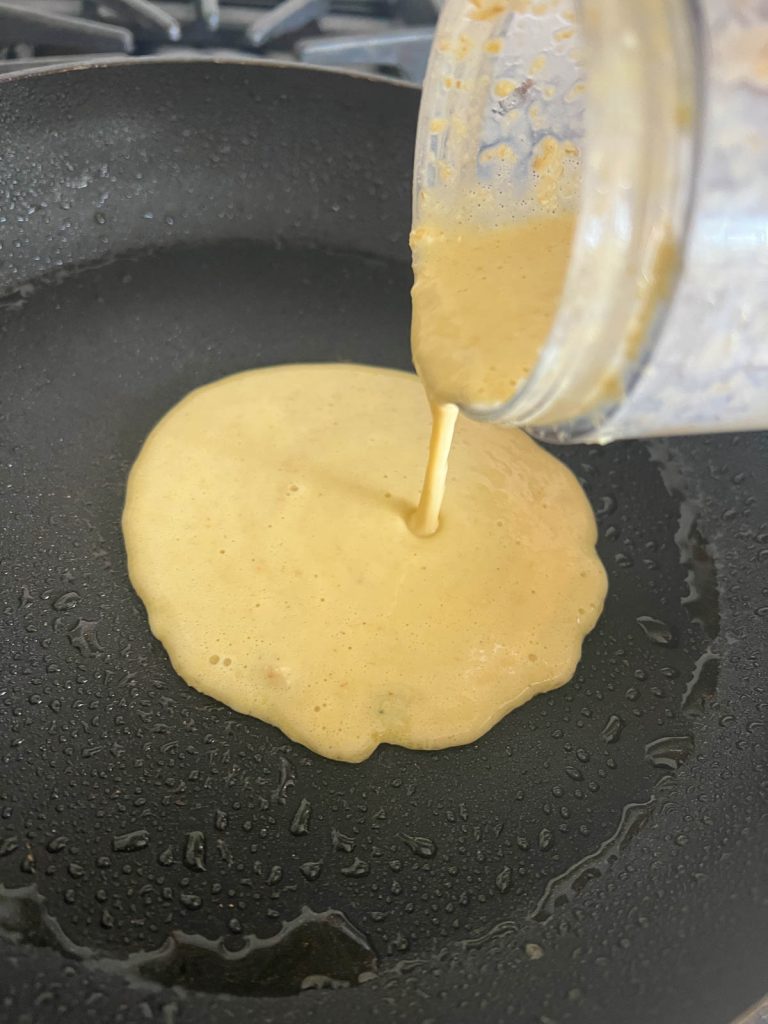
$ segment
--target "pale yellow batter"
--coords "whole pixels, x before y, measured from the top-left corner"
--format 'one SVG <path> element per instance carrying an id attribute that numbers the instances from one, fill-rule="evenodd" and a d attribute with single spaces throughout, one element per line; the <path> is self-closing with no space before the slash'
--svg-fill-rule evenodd
<path id="1" fill-rule="evenodd" d="M 414 268 L 412 344 L 414 363 L 434 401 L 456 403 L 464 407 L 497 405 L 511 397 L 533 368 L 551 327 L 565 279 L 575 221 L 571 212 L 542 212 L 495 226 L 473 221 L 470 213 L 436 211 L 411 234 Z"/>
<path id="2" fill-rule="evenodd" d="M 590 506 L 571 472 L 521 433 L 459 420 L 451 456 L 448 486 L 438 532 L 423 540 L 409 529 L 430 432 L 430 412 L 417 378 L 403 373 L 348 365 L 309 365 L 258 370 L 230 377 L 195 391 L 171 410 L 150 435 L 131 473 L 123 522 L 131 580 L 146 605 L 152 630 L 164 644 L 177 671 L 188 683 L 233 707 L 279 726 L 288 736 L 329 757 L 359 762 L 384 741 L 416 748 L 440 748 L 475 740 L 514 706 L 571 678 L 583 639 L 598 618 L 605 592 L 605 575 L 594 549 L 596 530 Z"/>

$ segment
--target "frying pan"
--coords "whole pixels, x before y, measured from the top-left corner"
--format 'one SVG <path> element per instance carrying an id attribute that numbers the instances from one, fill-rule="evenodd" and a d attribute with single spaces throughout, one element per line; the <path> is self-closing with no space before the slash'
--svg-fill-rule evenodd
<path id="1" fill-rule="evenodd" d="M 149 428 L 188 390 L 225 374 L 277 362 L 344 359 L 408 368 L 410 175 L 418 91 L 381 80 L 289 67 L 159 61 L 15 75 L 1 82 L 0 422 L 2 626 L 0 692 L 0 1015 L 2 1021 L 220 1021 L 587 1022 L 727 1022 L 768 990 L 768 758 L 764 741 L 768 695 L 768 444 L 760 435 L 563 449 L 557 452 L 581 478 L 598 514 L 600 553 L 611 577 L 608 602 L 572 683 L 515 711 L 476 744 L 437 753 L 383 747 L 361 766 L 330 762 L 198 693 L 176 678 L 127 580 L 119 520 L 127 472 Z"/>

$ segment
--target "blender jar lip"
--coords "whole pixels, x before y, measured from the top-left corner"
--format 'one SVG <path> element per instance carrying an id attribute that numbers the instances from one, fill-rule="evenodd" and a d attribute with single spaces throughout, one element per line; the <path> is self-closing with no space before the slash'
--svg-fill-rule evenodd
<path id="1" fill-rule="evenodd" d="M 465 407 L 462 411 L 473 418 L 526 427 L 538 438 L 551 441 L 610 440 L 610 418 L 637 381 L 658 340 L 684 264 L 704 122 L 704 33 L 696 0 L 664 7 L 664 1 L 630 5 L 614 0 L 584 0 L 579 4 L 587 56 L 587 120 L 581 198 L 568 273 L 555 319 L 532 374 L 509 400 L 492 408 Z M 616 23 L 611 25 L 610 6 L 623 28 L 628 61 L 635 60 L 636 74 L 616 67 Z M 621 130 L 627 150 L 617 151 L 616 117 L 632 117 Z M 659 80 L 642 72 L 649 67 L 660 68 Z M 666 46 L 666 67 L 660 53 L 653 48 Z"/>

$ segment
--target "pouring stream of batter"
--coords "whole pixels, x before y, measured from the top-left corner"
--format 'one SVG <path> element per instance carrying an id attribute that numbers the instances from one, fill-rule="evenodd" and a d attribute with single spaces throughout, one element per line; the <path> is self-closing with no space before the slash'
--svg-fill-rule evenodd
<path id="1" fill-rule="evenodd" d="M 409 519 L 409 525 L 415 536 L 428 537 L 435 533 L 439 525 L 439 516 L 445 493 L 449 457 L 458 413 L 458 406 L 448 403 L 444 404 L 431 402 L 432 426 L 428 460 L 421 494 L 418 505 Z"/>

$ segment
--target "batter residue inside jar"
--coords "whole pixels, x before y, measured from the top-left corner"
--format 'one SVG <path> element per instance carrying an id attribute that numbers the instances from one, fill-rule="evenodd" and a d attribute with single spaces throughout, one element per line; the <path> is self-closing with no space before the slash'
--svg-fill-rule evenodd
<path id="1" fill-rule="evenodd" d="M 384 741 L 415 748 L 441 748 L 475 740 L 517 704 L 569 680 L 577 664 L 583 637 L 595 624 L 605 595 L 605 573 L 594 549 L 596 530 L 591 509 L 573 474 L 524 434 L 460 419 L 457 425 L 439 531 L 421 538 L 408 527 L 420 487 L 430 430 L 429 408 L 418 379 L 405 373 L 350 365 L 298 365 L 240 373 L 194 391 L 168 413 L 147 439 L 130 476 L 123 522 L 131 580 L 146 606 L 152 631 L 163 642 L 178 673 L 191 685 L 238 710 L 279 726 L 289 737 L 328 757 L 359 762 Z"/>

